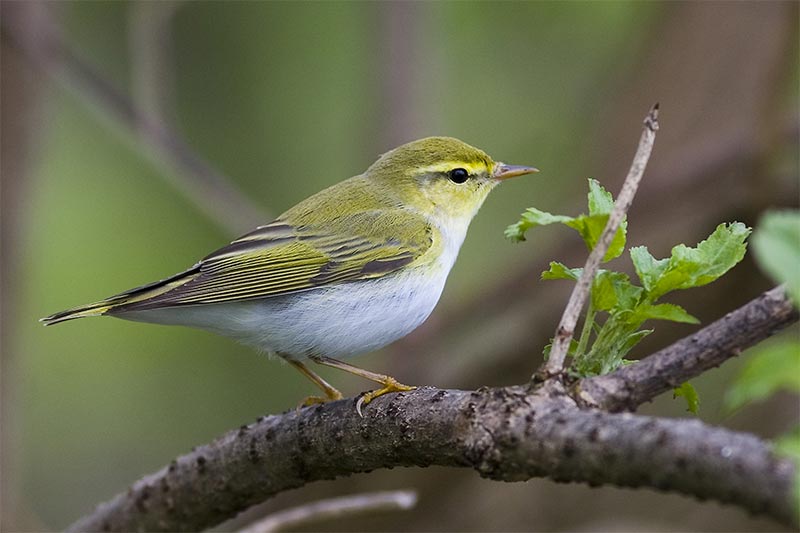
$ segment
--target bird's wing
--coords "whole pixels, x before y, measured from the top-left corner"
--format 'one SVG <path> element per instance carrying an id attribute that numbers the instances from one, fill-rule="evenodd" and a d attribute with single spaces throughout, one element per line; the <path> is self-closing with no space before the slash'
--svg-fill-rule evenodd
<path id="1" fill-rule="evenodd" d="M 337 230 L 312 226 L 295 227 L 280 219 L 243 236 L 206 257 L 182 276 L 184 282 L 153 295 L 116 305 L 114 311 L 122 312 L 175 306 L 219 303 L 281 295 L 344 282 L 381 277 L 417 260 L 431 247 L 433 241 L 429 226 L 418 217 L 395 212 L 387 217 L 387 213 L 379 210 L 357 214 L 353 220 L 337 224 Z M 384 236 L 386 227 L 394 228 L 389 237 L 376 238 L 376 233 Z M 342 231 L 348 226 L 361 231 Z"/>

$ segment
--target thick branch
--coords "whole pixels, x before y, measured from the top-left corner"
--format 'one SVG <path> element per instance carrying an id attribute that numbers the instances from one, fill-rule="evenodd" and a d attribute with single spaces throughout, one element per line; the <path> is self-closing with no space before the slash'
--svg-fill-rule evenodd
<path id="1" fill-rule="evenodd" d="M 555 334 L 548 360 L 544 364 L 541 372 L 545 377 L 555 375 L 562 371 L 569 347 L 574 334 L 575 328 L 583 307 L 590 294 L 591 285 L 600 264 L 632 203 L 650 157 L 658 128 L 658 102 L 651 109 L 645 119 L 641 137 L 629 171 L 602 233 L 584 265 L 582 272 L 571 294 Z M 539 379 L 539 375 L 533 375 L 533 381 Z"/>
<path id="2" fill-rule="evenodd" d="M 798 320 L 798 311 L 793 306 L 782 287 L 776 287 L 692 335 L 681 340 L 633 365 L 625 366 L 610 374 L 584 380 L 579 385 L 581 402 L 611 411 L 635 410 L 639 405 L 726 361 Z"/>
<path id="3" fill-rule="evenodd" d="M 773 456 L 769 445 L 755 437 L 707 426 L 696 420 L 663 419 L 579 409 L 554 379 L 530 394 L 524 388 L 484 389 L 472 392 L 423 388 L 412 392 L 383 396 L 370 404 L 363 419 L 355 413 L 352 398 L 261 419 L 175 460 L 170 466 L 143 479 L 69 528 L 73 531 L 200 530 L 212 526 L 277 493 L 314 481 L 395 466 L 469 466 L 492 480 L 517 481 L 545 475 L 561 482 L 580 481 L 593 485 L 610 484 L 627 487 L 648 487 L 732 503 L 756 513 L 765 513 L 785 522 L 791 522 L 790 489 L 794 468 L 790 461 Z"/>

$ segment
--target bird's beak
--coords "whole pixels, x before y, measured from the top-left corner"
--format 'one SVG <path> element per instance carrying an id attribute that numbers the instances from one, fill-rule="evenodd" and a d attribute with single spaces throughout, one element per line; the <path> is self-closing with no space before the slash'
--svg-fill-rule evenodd
<path id="1" fill-rule="evenodd" d="M 505 180 L 514 177 L 539 172 L 538 168 L 523 166 L 508 165 L 503 163 L 496 163 L 492 175 L 493 178 L 499 180 Z"/>

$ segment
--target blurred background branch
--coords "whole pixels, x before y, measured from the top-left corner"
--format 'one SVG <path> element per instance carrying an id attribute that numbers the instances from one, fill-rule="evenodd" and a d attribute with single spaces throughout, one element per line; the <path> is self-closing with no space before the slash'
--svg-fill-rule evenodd
<path id="1" fill-rule="evenodd" d="M 169 43 L 169 19 L 180 4 L 171 2 L 133 3 L 132 8 L 136 14 L 131 23 L 131 38 L 137 45 L 148 44 L 134 54 L 134 78 L 140 82 L 133 87 L 142 108 L 136 105 L 105 79 L 70 46 L 50 11 L 54 6 L 45 2 L 29 2 L 12 2 L 5 5 L 2 26 L 2 37 L 54 81 L 75 94 L 92 111 L 101 116 L 103 122 L 110 125 L 112 130 L 142 145 L 141 153 L 163 169 L 162 176 L 215 222 L 235 234 L 269 221 L 266 212 L 241 193 L 236 185 L 216 170 L 190 147 L 167 123 L 162 114 L 168 98 L 168 56 L 163 47 Z M 31 17 L 31 10 L 38 11 Z"/>
<path id="2" fill-rule="evenodd" d="M 127 35 L 129 44 L 132 103 L 139 111 L 136 118 L 142 122 L 139 126 L 144 135 L 151 128 L 163 128 L 176 119 L 173 108 L 174 88 L 173 50 L 171 29 L 174 16 L 184 0 L 165 0 L 157 2 L 138 2 L 131 4 Z"/>

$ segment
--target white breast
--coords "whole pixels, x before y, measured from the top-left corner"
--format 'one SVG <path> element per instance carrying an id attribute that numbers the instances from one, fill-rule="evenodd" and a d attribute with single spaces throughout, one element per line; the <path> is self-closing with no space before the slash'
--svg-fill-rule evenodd
<path id="1" fill-rule="evenodd" d="M 323 355 L 340 358 L 376 350 L 410 333 L 430 315 L 441 295 L 447 275 L 445 269 L 437 269 L 430 275 L 414 272 L 386 276 L 378 279 L 348 283 L 288 295 L 248 301 L 163 309 L 128 313 L 120 317 L 138 321 L 196 327 L 234 338 L 264 351 L 300 359 L 313 355 Z"/>

